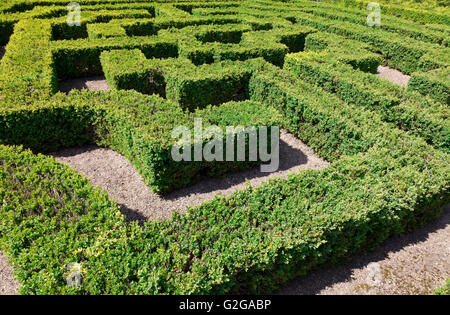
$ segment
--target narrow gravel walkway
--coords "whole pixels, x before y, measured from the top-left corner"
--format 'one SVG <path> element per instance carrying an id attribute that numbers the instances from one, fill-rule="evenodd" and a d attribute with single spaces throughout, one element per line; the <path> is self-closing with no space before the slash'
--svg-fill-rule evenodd
<path id="1" fill-rule="evenodd" d="M 5 257 L 1 251 L 0 252 L 0 295 L 13 295 L 17 294 L 19 285 L 17 281 L 14 279 L 12 266 L 8 265 L 8 260 L 6 256 Z"/>
<path id="2" fill-rule="evenodd" d="M 59 82 L 59 91 L 67 93 L 74 89 L 79 90 L 87 89 L 93 91 L 97 90 L 104 91 L 108 91 L 109 87 L 106 80 L 104 76 L 96 76 L 98 77 L 81 78 L 73 79 Z"/>
<path id="3" fill-rule="evenodd" d="M 406 75 L 399 71 L 398 70 L 383 66 L 379 66 L 377 70 L 379 71 L 376 75 L 377 77 L 389 80 L 390 81 L 395 84 L 405 87 L 407 86 L 410 79 L 410 75 Z"/>
<path id="4" fill-rule="evenodd" d="M 439 218 L 434 220 L 419 231 L 390 238 L 386 243 L 371 253 L 354 256 L 350 263 L 315 271 L 306 276 L 293 281 L 276 294 L 292 294 L 296 295 L 315 294 L 428 294 L 444 284 L 446 279 L 450 277 L 450 207 L 447 207 Z M 144 183 L 131 164 L 122 156 L 114 151 L 93 146 L 66 150 L 53 154 L 59 161 L 66 163 L 89 178 L 93 183 L 108 191 L 111 197 L 122 205 L 124 214 L 131 220 L 143 221 L 170 217 L 174 210 L 185 211 L 187 206 L 194 206 L 212 198 L 217 194 L 225 195 L 244 187 L 246 179 L 253 185 L 257 185 L 271 177 L 281 177 L 302 168 L 324 168 L 328 163 L 315 156 L 311 149 L 289 134 L 283 132 L 280 150 L 282 158 L 279 172 L 268 175 L 259 173 L 259 168 L 229 175 L 222 179 L 208 179 L 193 186 L 173 193 L 163 198 L 152 193 Z M 18 285 L 12 274 L 12 268 L 8 266 L 6 257 L 0 253 L 0 294 L 16 294 Z"/>
<path id="5" fill-rule="evenodd" d="M 245 188 L 247 179 L 252 186 L 258 185 L 270 178 L 287 176 L 291 172 L 296 172 L 301 169 L 319 169 L 327 166 L 328 162 L 315 155 L 310 148 L 293 136 L 283 131 L 281 135 L 280 148 L 280 167 L 278 171 L 273 173 L 261 173 L 259 166 L 253 169 L 227 175 L 223 178 L 206 179 L 189 187 L 181 189 L 164 196 L 160 196 L 151 192 L 150 188 L 146 186 L 141 177 L 127 159 L 113 150 L 91 146 L 80 148 L 68 149 L 52 154 L 58 161 L 69 164 L 73 168 L 90 179 L 93 184 L 107 191 L 112 198 L 122 206 L 124 214 L 131 220 L 143 221 L 148 220 L 170 218 L 173 212 L 178 210 L 184 212 L 190 207 L 196 206 L 219 195 L 227 195 L 239 189 Z"/>
<path id="6" fill-rule="evenodd" d="M 450 205 L 443 212 L 441 216 L 414 233 L 404 234 L 391 238 L 373 252 L 363 255 L 359 255 L 352 258 L 352 262 L 334 267 L 316 271 L 292 281 L 279 294 L 306 295 L 316 294 L 323 295 L 328 295 L 332 294 L 345 295 L 355 294 L 362 295 L 400 294 L 405 295 L 429 294 L 433 292 L 439 287 L 445 284 L 446 279 L 450 277 Z"/>
<path id="7" fill-rule="evenodd" d="M 90 179 L 93 184 L 107 191 L 112 198 L 122 206 L 122 210 L 129 220 L 137 220 L 141 222 L 149 220 L 169 218 L 174 211 L 185 212 L 187 207 L 195 206 L 211 199 L 216 195 L 227 195 L 239 189 L 245 188 L 247 179 L 251 185 L 255 186 L 274 177 L 286 177 L 288 173 L 307 168 L 316 169 L 326 167 L 329 163 L 314 154 L 310 148 L 293 136 L 283 131 L 281 135 L 280 148 L 280 167 L 278 172 L 272 173 L 261 173 L 259 167 L 241 172 L 227 175 L 223 178 L 207 179 L 184 189 L 179 190 L 163 197 L 155 194 L 145 185 L 141 177 L 127 159 L 113 150 L 92 146 L 62 150 L 63 151 L 51 154 L 61 162 L 69 164 L 73 168 Z M 16 294 L 18 286 L 12 274 L 12 270 L 7 263 L 7 258 L 0 253 L 0 294 Z"/>

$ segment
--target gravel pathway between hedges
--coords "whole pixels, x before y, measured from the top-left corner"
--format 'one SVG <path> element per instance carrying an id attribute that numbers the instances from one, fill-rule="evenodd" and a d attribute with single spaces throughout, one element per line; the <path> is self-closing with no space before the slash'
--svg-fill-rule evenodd
<path id="1" fill-rule="evenodd" d="M 13 275 L 13 271 L 12 267 L 8 264 L 8 260 L 6 256 L 5 257 L 1 251 L 0 252 L 0 295 L 12 295 L 17 294 L 18 290 L 18 284 L 15 280 Z"/>
<path id="2" fill-rule="evenodd" d="M 290 283 L 277 294 L 428 294 L 444 284 L 446 279 L 450 277 L 450 207 L 447 207 L 439 218 L 434 220 L 417 232 L 393 237 L 373 252 L 354 256 L 351 263 L 315 271 Z M 90 178 L 93 183 L 108 191 L 111 197 L 122 204 L 124 213 L 130 219 L 144 221 L 148 219 L 167 218 L 178 208 L 183 209 L 188 205 L 193 206 L 212 198 L 216 194 L 228 194 L 237 189 L 245 187 L 244 179 L 248 178 L 253 185 L 257 185 L 263 181 L 267 180 L 268 176 L 262 176 L 257 169 L 229 175 L 223 179 L 208 179 L 191 187 L 175 192 L 164 198 L 152 194 L 130 163 L 121 155 L 111 150 L 92 146 L 81 148 L 64 150 L 53 154 L 59 161 L 68 163 L 76 170 Z M 280 171 L 269 176 L 274 177 L 285 176 L 288 172 L 304 168 L 323 168 L 328 164 L 312 153 L 311 149 L 289 134 L 283 133 L 280 152 L 283 157 Z M 12 268 L 8 266 L 6 257 L 0 253 L 0 294 L 16 294 L 18 286 L 12 274 Z"/>
<path id="3" fill-rule="evenodd" d="M 390 81 L 395 84 L 405 87 L 407 86 L 410 79 L 410 75 L 406 75 L 399 71 L 398 70 L 383 66 L 379 66 L 377 70 L 379 71 L 376 75 L 377 77 L 389 80 Z"/>
<path id="4" fill-rule="evenodd" d="M 129 219 L 143 221 L 148 220 L 170 218 L 173 212 L 179 210 L 184 213 L 188 206 L 192 207 L 211 199 L 216 195 L 227 195 L 235 191 L 246 187 L 246 179 L 255 186 L 270 178 L 286 176 L 290 172 L 295 172 L 301 169 L 319 169 L 325 167 L 329 164 L 313 153 L 312 150 L 295 137 L 283 131 L 281 135 L 280 148 L 280 167 L 278 172 L 272 173 L 261 173 L 259 167 L 237 173 L 228 174 L 223 178 L 206 179 L 189 187 L 178 190 L 162 197 L 151 192 L 130 162 L 120 154 L 112 150 L 93 146 L 68 149 L 52 154 L 57 160 L 68 164 L 76 170 L 90 179 L 93 184 L 107 191 L 112 198 L 122 206 L 123 212 Z"/>
<path id="5" fill-rule="evenodd" d="M 306 295 L 314 294 L 325 295 L 335 294 L 342 295 L 356 294 L 361 295 L 402 294 L 428 294 L 433 292 L 439 287 L 445 284 L 446 279 L 450 277 L 450 206 L 447 206 L 439 218 L 435 219 L 422 228 L 415 232 L 392 237 L 373 252 L 354 256 L 352 262 L 334 267 L 321 269 L 290 282 L 279 294 Z"/>
<path id="6" fill-rule="evenodd" d="M 106 80 L 104 76 L 95 76 L 97 77 L 80 78 L 63 81 L 59 81 L 59 91 L 67 93 L 74 89 L 79 90 L 87 89 L 93 91 L 99 90 L 100 91 L 108 91 L 109 87 Z"/>

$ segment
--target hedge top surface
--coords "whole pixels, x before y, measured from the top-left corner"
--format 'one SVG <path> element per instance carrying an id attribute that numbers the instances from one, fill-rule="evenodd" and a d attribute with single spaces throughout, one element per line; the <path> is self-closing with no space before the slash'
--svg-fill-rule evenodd
<path id="1" fill-rule="evenodd" d="M 364 10 L 302 0 L 288 2 L 263 0 L 216 1 L 81 0 L 81 26 L 67 26 L 67 2 L 60 0 L 9 0 L 0 4 L 0 44 L 7 47 L 0 65 L 0 248 L 9 255 L 21 285 L 21 293 L 51 294 L 170 294 L 267 293 L 294 277 L 327 263 L 335 263 L 358 251 L 372 249 L 393 234 L 410 230 L 437 215 L 450 200 L 448 101 L 448 21 L 446 12 L 386 8 L 386 28 L 370 28 L 359 20 Z M 279 126 L 288 130 L 332 163 L 325 169 L 304 171 L 236 192 L 228 197 L 219 197 L 165 221 L 148 222 L 142 226 L 126 222 L 116 203 L 77 172 L 40 153 L 93 142 L 120 152 L 136 167 L 147 185 L 160 194 L 187 186 L 205 176 L 223 176 L 261 162 L 175 162 L 170 155 L 172 128 L 182 125 L 192 128 L 194 118 L 202 118 L 204 126 Z M 65 94 L 58 92 L 59 81 L 93 75 L 105 75 L 111 92 L 78 91 Z M 375 77 L 373 72 L 380 63 L 413 74 L 407 91 Z M 82 286 L 67 286 L 67 263 L 76 262 L 82 265 Z M 415 28 L 428 31 L 421 37 Z"/>

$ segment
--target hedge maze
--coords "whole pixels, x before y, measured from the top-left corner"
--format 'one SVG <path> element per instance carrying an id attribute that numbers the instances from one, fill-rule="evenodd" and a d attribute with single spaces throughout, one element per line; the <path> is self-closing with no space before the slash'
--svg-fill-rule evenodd
<path id="1" fill-rule="evenodd" d="M 7 46 L 0 65 L 0 248 L 9 256 L 23 293 L 102 294 L 169 294 L 268 293 L 287 281 L 325 264 L 336 263 L 356 252 L 372 249 L 395 233 L 411 230 L 437 215 L 450 201 L 450 136 L 449 99 L 450 81 L 449 14 L 406 9 L 395 15 L 387 8 L 381 27 L 367 27 L 365 10 L 303 0 L 285 2 L 268 0 L 215 1 L 78 0 L 81 6 L 81 26 L 68 26 L 66 0 L 13 0 L 0 3 L 0 46 Z M 149 222 L 143 226 L 126 222 L 116 203 L 77 172 L 42 153 L 93 142 L 120 152 L 134 165 L 152 191 L 162 194 L 191 184 L 200 179 L 255 166 L 258 162 L 175 162 L 170 158 L 171 130 L 178 125 L 192 126 L 196 117 L 202 117 L 204 126 L 281 126 L 313 148 L 315 152 L 332 163 L 324 170 L 307 170 L 207 202 L 169 220 Z M 111 91 L 72 91 L 66 95 L 58 91 L 61 80 L 104 75 Z M 374 75 L 382 64 L 412 76 L 406 89 Z M 82 286 L 68 286 L 66 266 L 73 261 L 82 264 Z"/>

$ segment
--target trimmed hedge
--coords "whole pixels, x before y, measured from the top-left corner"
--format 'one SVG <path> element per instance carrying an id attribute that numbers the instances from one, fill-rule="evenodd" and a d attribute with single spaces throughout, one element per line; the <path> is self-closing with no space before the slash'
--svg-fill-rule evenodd
<path id="1" fill-rule="evenodd" d="M 304 274 L 316 266 L 338 261 L 357 251 L 377 246 L 390 235 L 411 229 L 437 215 L 449 199 L 448 156 L 432 149 L 419 140 L 391 128 L 387 138 L 377 140 L 388 147 L 374 147 L 363 154 L 345 157 L 322 171 L 303 171 L 288 178 L 273 180 L 259 187 L 237 192 L 229 197 L 216 199 L 189 211 L 187 215 L 175 215 L 171 220 L 147 223 L 143 229 L 134 224 L 125 227 L 122 218 L 104 196 L 93 192 L 89 184 L 65 166 L 58 165 L 53 159 L 6 147 L 0 149 L 2 165 L 1 194 L 8 206 L 2 206 L 1 245 L 8 252 L 22 282 L 21 293 L 160 294 L 189 294 L 239 292 L 256 293 L 269 292 L 292 277 Z M 65 265 L 70 262 L 82 263 L 83 281 L 81 287 L 66 287 L 64 279 Z M 26 185 L 22 187 L 42 197 L 38 200 L 29 199 L 35 194 L 17 194 L 17 181 Z M 74 203 L 90 205 L 76 208 L 86 212 L 68 212 Z M 80 193 L 71 194 L 75 185 Z M 58 181 L 44 180 L 39 178 L 54 178 Z"/>
<path id="2" fill-rule="evenodd" d="M 279 69 L 287 52 L 302 51 L 306 39 L 316 31 L 336 27 L 306 14 L 297 17 L 311 20 L 314 29 L 294 26 L 297 4 L 267 6 L 251 15 L 248 7 L 266 5 L 260 1 L 244 2 L 232 15 L 190 16 L 208 4 L 176 4 L 156 13 L 159 3 L 150 8 L 129 6 L 127 10 L 147 10 L 146 19 L 131 21 L 120 11 L 136 0 L 103 0 L 111 5 L 111 16 L 90 10 L 86 24 L 70 31 L 61 27 L 64 17 L 57 17 L 59 9 L 41 11 L 38 0 L 21 1 L 7 8 L 11 23 L 17 23 L 1 67 L 0 84 L 0 246 L 9 256 L 21 285 L 21 294 L 184 294 L 267 293 L 294 277 L 326 264 L 339 262 L 354 253 L 374 248 L 391 235 L 411 230 L 437 215 L 450 200 L 450 179 L 449 156 L 443 149 L 447 135 L 439 128 L 442 105 L 403 91 L 400 104 L 392 104 L 390 117 L 376 105 L 369 76 L 337 61 L 334 65 L 345 73 L 352 73 L 369 86 L 367 97 L 344 101 L 346 94 L 334 95 L 322 89 L 319 81 L 307 83 L 300 78 L 288 55 L 285 69 Z M 202 117 L 205 125 L 283 125 L 333 163 L 325 169 L 301 171 L 284 179 L 274 179 L 256 188 L 249 187 L 226 198 L 220 197 L 164 221 L 149 222 L 142 226 L 126 222 L 115 204 L 74 171 L 50 158 L 11 145 L 22 144 L 39 152 L 92 142 L 118 150 L 131 161 L 155 191 L 167 191 L 194 182 L 200 176 L 214 176 L 250 165 L 243 163 L 226 165 L 217 163 L 175 164 L 168 156 L 168 149 L 174 142 L 170 132 L 175 125 L 191 126 L 194 117 Z M 56 69 L 61 78 L 102 72 L 100 59 L 110 82 L 128 88 L 150 77 L 132 77 L 148 65 L 166 80 L 177 73 L 189 88 L 182 86 L 167 91 L 198 91 L 210 71 L 221 87 L 235 79 L 225 77 L 228 67 L 236 74 L 245 73 L 248 101 L 234 102 L 188 111 L 172 101 L 131 91 L 90 92 L 86 91 L 52 95 Z M 393 55 L 394 64 L 420 71 L 449 66 L 445 48 L 411 41 L 408 45 L 381 50 L 386 61 Z M 114 37 L 99 40 L 86 38 L 89 24 L 108 23 L 122 27 L 127 35 L 144 35 L 140 38 Z M 82 286 L 70 288 L 65 282 L 67 263 L 76 262 L 82 265 Z M 363 43 L 396 44 L 398 36 L 388 37 L 381 30 L 362 38 L 356 29 L 351 35 Z M 208 28 L 200 40 L 192 34 L 179 41 L 177 29 L 205 23 L 225 26 Z M 20 20 L 31 13 L 56 15 L 48 20 Z M 357 81 L 346 77 L 328 87 L 344 86 L 344 81 L 358 88 Z M 192 47 L 194 63 L 183 58 L 169 59 L 188 52 Z M 241 62 L 219 61 L 249 59 L 261 55 L 273 65 L 260 59 Z M 388 99 L 392 90 L 384 83 L 381 96 Z M 79 0 L 84 5 L 97 5 L 99 0 Z M 45 0 L 58 6 L 67 5 L 63 0 Z M 410 54 L 403 64 L 399 57 L 405 50 Z M 432 133 L 439 134 L 440 140 L 435 142 L 428 138 Z M 113 61 L 122 56 L 126 62 L 114 66 Z M 220 3 L 210 2 L 210 8 L 221 9 Z M 80 67 L 65 68 L 65 61 Z M 226 1 L 223 8 L 237 8 Z M 143 60 L 155 56 L 166 60 Z M 273 23 L 267 22 L 274 16 L 280 17 Z M 316 5 L 308 0 L 301 6 Z M 133 51 L 122 54 L 115 49 Z M 155 13 L 168 16 L 152 18 Z"/>
<path id="3" fill-rule="evenodd" d="M 51 36 L 50 24 L 42 22 L 37 28 L 35 22 L 28 20 L 22 20 L 15 25 L 13 34 L 10 39 L 6 53 L 0 64 L 0 95 L 3 99 L 0 103 L 0 109 L 4 108 L 4 104 L 11 104 L 15 106 L 30 102 L 30 100 L 35 100 L 48 98 L 52 92 L 56 92 L 57 82 L 56 76 L 52 68 L 53 64 L 51 50 L 49 49 Z"/>
<path id="4" fill-rule="evenodd" d="M 122 90 L 128 90 L 132 89 L 145 94 L 158 94 L 165 98 L 166 94 L 166 85 L 164 77 L 161 70 L 150 62 L 141 51 L 137 49 L 131 50 L 116 50 L 106 51 L 102 53 L 100 59 L 103 70 L 109 86 L 111 89 Z M 187 65 L 191 64 L 187 59 L 186 61 Z"/>
<path id="5" fill-rule="evenodd" d="M 201 25 L 203 26 L 187 27 L 181 29 L 176 29 L 162 30 L 158 32 L 159 37 L 169 38 L 177 41 L 179 48 L 179 56 L 190 59 L 194 64 L 199 65 L 206 63 L 211 63 L 216 61 L 229 60 L 245 60 L 253 58 L 262 57 L 268 61 L 278 65 L 282 65 L 284 56 L 289 49 L 283 44 L 274 42 L 261 36 L 258 37 L 259 40 L 250 42 L 242 41 L 237 44 L 216 42 L 211 42 L 203 43 L 194 36 L 199 33 L 200 38 L 202 33 L 210 33 L 212 29 L 216 29 L 216 36 L 223 33 L 219 33 L 220 29 L 227 26 L 214 27 Z M 230 34 L 225 29 L 225 34 Z"/>
<path id="6" fill-rule="evenodd" d="M 382 10 L 387 14 L 407 19 L 418 22 L 423 24 L 432 23 L 436 23 L 441 24 L 450 25 L 450 17 L 449 12 L 443 14 L 438 12 L 432 12 L 411 7 L 410 4 L 403 3 L 403 6 L 393 5 L 382 3 Z M 356 0 L 327 0 L 327 2 L 331 2 L 341 4 L 347 7 L 353 7 L 358 8 L 362 10 L 366 9 L 368 1 Z M 423 3 L 413 2 L 414 5 L 421 7 L 423 7 Z"/>
<path id="7" fill-rule="evenodd" d="M 307 36 L 305 46 L 305 51 L 320 51 L 324 50 L 341 62 L 349 64 L 355 69 L 359 69 L 365 72 L 376 73 L 378 67 L 382 61 L 382 59 L 380 55 L 369 52 L 368 45 L 356 41 L 350 40 L 344 37 L 328 33 L 315 33 Z"/>
<path id="8" fill-rule="evenodd" d="M 449 56 L 450 49 L 448 48 L 411 39 L 405 42 L 404 37 L 400 35 L 344 21 L 331 21 L 325 18 L 306 13 L 302 13 L 293 17 L 299 24 L 304 25 L 311 26 L 317 29 L 343 36 L 348 38 L 366 43 L 371 51 L 377 53 L 381 53 L 386 64 L 402 71 L 407 74 L 417 71 L 426 71 L 447 66 L 450 62 Z"/>
<path id="9" fill-rule="evenodd" d="M 49 105 L 43 105 L 31 111 L 27 110 L 20 111 L 14 110 L 0 116 L 1 143 L 8 144 L 22 143 L 33 149 L 51 151 L 63 146 L 80 145 L 91 142 L 110 147 L 127 157 L 133 164 L 154 192 L 165 193 L 175 189 L 184 187 L 206 176 L 211 177 L 220 176 L 228 172 L 255 166 L 259 161 L 227 162 L 222 163 L 212 162 L 175 162 L 171 157 L 171 149 L 177 140 L 171 137 L 172 129 L 178 126 L 185 126 L 192 131 L 194 118 L 200 116 L 204 128 L 214 124 L 224 129 L 226 125 L 237 126 L 269 126 L 277 126 L 280 118 L 276 111 L 269 108 L 265 108 L 254 102 L 244 102 L 223 104 L 220 108 L 214 109 L 208 106 L 202 111 L 187 113 L 175 104 L 155 96 L 145 97 L 138 93 L 130 91 L 118 91 L 109 93 L 99 93 L 85 92 L 73 93 L 67 98 L 60 95 Z M 11 128 L 16 128 L 20 133 L 10 134 Z M 211 139 L 203 139 L 204 144 Z"/>
<path id="10" fill-rule="evenodd" d="M 157 193 L 166 193 L 172 190 L 188 186 L 204 177 L 215 177 L 223 175 L 229 172 L 255 166 L 255 162 L 248 161 L 240 162 L 225 162 L 221 163 L 204 161 L 200 162 L 175 162 L 171 157 L 172 146 L 176 144 L 177 139 L 171 139 L 172 128 L 183 125 L 193 131 L 193 123 L 194 117 L 202 118 L 203 128 L 217 124 L 223 129 L 228 125 L 257 126 L 269 126 L 277 125 L 279 119 L 277 113 L 273 110 L 263 108 L 255 102 L 231 103 L 222 105 L 219 109 L 206 108 L 202 111 L 197 111 L 192 114 L 187 114 L 174 104 L 155 97 L 142 98 L 142 96 L 131 94 L 132 99 L 125 102 L 125 94 L 119 93 L 110 101 L 107 95 L 104 101 L 113 103 L 106 106 L 118 109 L 113 111 L 108 110 L 97 128 L 97 143 L 107 146 L 121 153 L 130 160 L 143 177 L 145 182 Z M 128 106 L 121 107 L 119 102 L 124 102 Z M 240 119 L 236 119 L 236 113 L 240 113 Z M 203 147 L 210 139 L 204 139 Z M 193 143 L 192 148 L 197 144 Z"/>
<path id="11" fill-rule="evenodd" d="M 335 94 L 345 101 L 377 112 L 385 121 L 394 123 L 399 128 L 420 136 L 433 146 L 446 152 L 450 152 L 450 126 L 449 121 L 450 113 L 448 107 L 442 106 L 415 93 L 406 93 L 403 89 L 388 81 L 380 79 L 372 75 L 355 70 L 351 67 L 334 62 L 334 57 L 326 54 L 309 53 L 287 54 L 285 68 L 307 81 L 322 87 L 327 91 Z"/>
<path id="12" fill-rule="evenodd" d="M 448 57 L 444 57 L 450 52 L 449 48 L 443 48 L 411 39 L 406 42 L 402 36 L 379 30 L 372 30 L 369 27 L 356 25 L 348 22 L 342 22 L 330 26 L 328 30 L 337 34 L 347 36 L 352 39 L 359 40 L 368 43 L 373 51 L 380 51 L 384 58 L 387 59 L 387 64 L 408 74 L 418 70 L 428 70 L 437 68 L 448 63 Z M 421 62 L 421 58 L 425 57 L 431 53 L 442 58 L 433 58 L 425 63 Z"/>
<path id="13" fill-rule="evenodd" d="M 384 30 L 413 38 L 421 41 L 446 45 L 445 40 L 447 36 L 445 32 L 430 29 L 423 25 L 413 23 L 409 21 L 390 17 L 383 13 L 382 22 L 379 28 Z M 359 11 L 348 9 L 342 9 L 334 7 L 323 6 L 323 4 L 318 7 L 299 7 L 300 10 L 333 20 L 347 21 L 353 23 L 363 25 L 367 25 L 367 19 L 368 11 Z"/>
<path id="14" fill-rule="evenodd" d="M 267 68 L 252 77 L 249 88 L 251 99 L 272 106 L 280 111 L 284 117 L 283 121 L 284 127 L 310 146 L 320 155 L 330 161 L 336 161 L 343 155 L 353 155 L 359 152 L 364 152 L 374 145 L 378 138 L 382 138 L 381 134 L 390 128 L 383 124 L 380 117 L 375 113 L 366 111 L 356 106 L 346 104 L 337 97 L 303 81 L 297 79 L 297 76 L 289 72 L 276 69 Z M 361 124 L 361 120 L 367 123 Z"/>
<path id="15" fill-rule="evenodd" d="M 81 39 L 69 41 L 63 40 L 52 43 L 54 66 L 59 79 L 66 79 L 79 77 L 100 75 L 103 73 L 100 61 L 100 56 L 103 51 L 115 49 L 139 49 L 144 53 L 147 58 L 162 58 L 175 57 L 179 54 L 176 42 L 168 39 L 163 39 L 153 36 L 136 38 L 128 37 L 115 37 L 95 39 Z"/>
<path id="16" fill-rule="evenodd" d="M 87 32 L 90 39 L 104 38 L 125 36 L 127 35 L 124 29 L 118 25 L 117 24 L 107 23 L 101 23 L 97 24 L 88 24 L 87 27 Z"/>
<path id="17" fill-rule="evenodd" d="M 429 95 L 436 100 L 445 104 L 450 105 L 450 67 L 433 70 L 428 72 L 419 72 L 413 73 L 410 80 L 408 84 L 408 89 L 416 91 L 424 95 Z"/>
<path id="18" fill-rule="evenodd" d="M 118 50 L 103 53 L 101 57 L 102 65 L 108 82 L 113 89 L 131 89 L 148 94 L 157 93 L 177 103 L 183 108 L 193 111 L 197 108 L 202 108 L 208 105 L 215 105 L 234 100 L 235 101 L 243 100 L 248 98 L 247 86 L 254 67 L 252 63 L 244 62 L 233 62 L 227 61 L 196 66 L 187 59 L 147 60 L 142 52 L 138 50 Z"/>
<path id="19" fill-rule="evenodd" d="M 106 193 L 92 187 L 88 180 L 65 165 L 58 163 L 54 159 L 41 155 L 36 155 L 19 147 L 7 147 L 0 144 L 0 196 L 2 203 L 0 210 L 0 247 L 8 253 L 16 272 L 16 276 L 21 282 L 21 292 L 38 294 L 77 293 L 76 289 L 65 286 L 66 268 L 69 263 L 83 260 L 88 257 L 79 250 L 93 248 L 107 236 L 125 241 L 127 235 L 124 218 L 121 214 L 116 203 L 110 200 Z"/>

